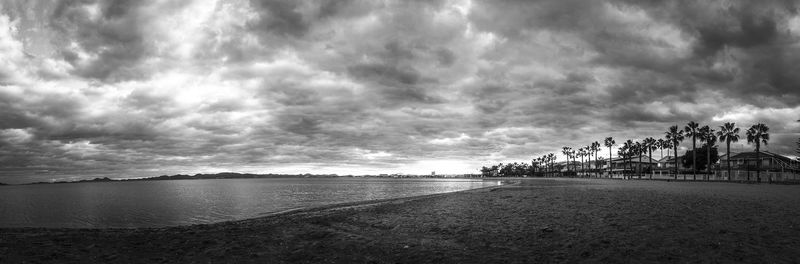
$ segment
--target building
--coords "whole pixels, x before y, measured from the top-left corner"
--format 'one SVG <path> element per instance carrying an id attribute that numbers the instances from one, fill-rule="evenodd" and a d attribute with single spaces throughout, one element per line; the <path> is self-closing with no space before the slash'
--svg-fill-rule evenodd
<path id="1" fill-rule="evenodd" d="M 800 161 L 792 159 L 788 157 L 767 151 L 760 152 L 761 171 L 800 171 Z M 742 152 L 740 153 L 732 154 L 730 158 L 730 165 L 732 170 L 749 170 L 754 171 L 758 169 L 758 156 L 756 152 Z M 718 165 L 721 170 L 727 170 L 728 162 L 727 163 L 728 157 L 722 156 Z"/>
<path id="2" fill-rule="evenodd" d="M 663 169 L 674 168 L 675 166 L 675 157 L 673 156 L 665 156 L 658 160 L 658 167 L 660 170 Z"/>
<path id="3" fill-rule="evenodd" d="M 650 159 L 649 156 L 643 155 L 640 157 L 636 156 L 629 158 L 625 158 L 619 157 L 610 159 L 610 161 L 605 163 L 602 167 L 603 172 L 609 170 L 608 166 L 610 162 L 612 173 L 616 174 L 627 173 L 631 173 L 635 172 L 640 169 L 643 172 L 648 172 L 656 169 L 659 165 L 659 161 L 654 159 Z"/>
<path id="4" fill-rule="evenodd" d="M 800 181 L 800 161 L 778 154 L 767 151 L 761 151 L 760 156 L 755 152 L 749 152 L 731 153 L 730 159 L 724 155 L 720 157 L 719 163 L 714 165 L 714 168 L 721 177 L 726 178 L 729 170 L 728 165 L 728 158 L 730 162 L 731 179 L 742 180 L 753 180 L 750 178 L 755 177 L 754 172 L 759 169 L 759 161 L 762 178 L 766 178 L 767 181 Z"/>

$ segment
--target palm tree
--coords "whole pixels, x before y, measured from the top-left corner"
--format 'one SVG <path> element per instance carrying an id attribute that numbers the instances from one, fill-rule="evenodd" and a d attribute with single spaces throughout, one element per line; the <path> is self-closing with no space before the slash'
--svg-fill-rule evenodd
<path id="1" fill-rule="evenodd" d="M 641 157 L 640 153 L 641 153 L 643 148 L 641 142 L 635 140 L 632 146 L 632 153 L 633 155 L 637 155 L 639 160 L 636 166 L 635 172 L 638 178 L 641 179 Z M 631 157 L 631 163 L 632 161 L 632 155 Z"/>
<path id="2" fill-rule="evenodd" d="M 677 125 L 671 126 L 667 132 L 665 132 L 666 136 L 666 140 L 674 149 L 674 153 L 676 154 L 675 161 L 675 172 L 674 179 L 677 179 L 678 169 L 677 147 L 684 138 L 683 131 L 678 129 Z M 684 174 L 684 181 L 686 176 Z"/>
<path id="3" fill-rule="evenodd" d="M 611 161 L 612 153 L 611 147 L 614 146 L 615 142 L 612 137 L 606 137 L 604 141 L 604 146 L 608 147 L 609 149 L 609 165 L 608 163 L 609 171 L 609 179 L 612 175 L 612 165 Z"/>
<path id="4" fill-rule="evenodd" d="M 586 146 L 587 157 L 587 161 L 586 168 L 590 173 L 592 169 L 591 166 L 592 165 L 591 160 L 594 153 L 593 148 L 592 150 L 593 144 L 592 142 L 590 145 Z M 588 172 L 586 177 L 589 178 L 592 176 Z"/>
<path id="5" fill-rule="evenodd" d="M 769 128 L 765 125 L 761 123 L 757 123 L 749 128 L 746 133 L 748 143 L 755 143 L 756 147 L 757 163 L 757 182 L 761 183 L 760 173 L 761 163 L 760 156 L 760 146 L 762 142 L 766 146 L 770 138 L 768 132 Z M 768 178 L 771 184 L 771 177 Z"/>
<path id="6" fill-rule="evenodd" d="M 592 164 L 591 160 L 594 153 L 593 147 L 593 143 L 590 143 L 590 145 L 586 146 L 587 156 L 587 162 L 586 169 L 590 172 L 592 171 Z M 590 173 L 587 173 L 587 177 L 589 178 L 591 177 Z"/>
<path id="7" fill-rule="evenodd" d="M 578 164 L 574 164 L 577 163 L 577 158 L 582 158 L 582 148 L 579 148 L 574 150 L 573 155 L 574 162 L 573 163 L 575 167 L 576 175 L 577 176 L 579 177 L 579 171 Z"/>
<path id="8" fill-rule="evenodd" d="M 597 176 L 597 178 L 600 178 L 600 171 L 598 167 L 597 166 L 597 152 L 601 151 L 600 150 L 600 142 L 599 144 L 596 140 L 595 142 L 592 142 L 592 152 L 594 152 L 594 160 L 595 176 Z M 591 169 L 591 166 L 589 166 L 589 169 Z"/>
<path id="9" fill-rule="evenodd" d="M 631 140 L 630 139 L 623 143 L 628 145 L 628 146 L 625 153 L 626 153 L 626 161 L 631 172 L 631 174 L 628 178 L 633 178 L 631 177 L 634 171 L 633 167 L 632 158 L 635 151 L 635 143 Z"/>
<path id="10" fill-rule="evenodd" d="M 552 158 L 551 154 L 553 153 L 548 153 L 548 154 L 544 156 L 544 160 L 546 168 L 546 172 L 548 175 L 548 176 L 552 177 Z"/>
<path id="11" fill-rule="evenodd" d="M 572 149 L 569 154 L 569 157 L 572 158 L 572 163 L 573 169 L 576 173 L 576 177 L 577 175 L 577 165 L 575 164 L 576 162 L 577 155 L 577 151 L 574 149 Z"/>
<path id="12" fill-rule="evenodd" d="M 644 143 L 646 150 L 648 153 L 648 159 L 649 157 L 648 163 L 652 165 L 652 151 L 658 148 L 659 148 L 658 141 L 651 137 L 647 137 L 649 138 L 644 139 Z M 651 171 L 650 178 L 651 180 L 654 172 L 651 165 Z"/>
<path id="13" fill-rule="evenodd" d="M 660 159 L 664 158 L 663 157 L 663 150 L 665 147 L 664 139 L 659 138 L 656 142 L 655 145 L 660 151 Z"/>
<path id="14" fill-rule="evenodd" d="M 571 148 L 564 146 L 566 147 L 562 147 L 562 154 L 564 154 L 567 160 L 566 165 L 567 172 L 569 172 L 569 164 Z"/>
<path id="15" fill-rule="evenodd" d="M 540 165 L 540 172 L 541 172 L 543 177 L 547 177 L 547 175 L 548 169 L 547 171 L 548 165 L 547 157 L 548 156 L 544 155 L 538 158 Z"/>
<path id="16" fill-rule="evenodd" d="M 706 180 L 710 180 L 710 173 L 711 161 L 710 156 L 711 150 L 713 146 L 717 139 L 714 128 L 713 130 L 708 126 L 704 126 L 700 129 L 701 133 L 701 140 L 705 141 L 706 145 Z"/>
<path id="17" fill-rule="evenodd" d="M 700 135 L 699 130 L 698 131 L 699 124 L 693 121 L 690 121 L 684 129 L 685 132 L 687 137 L 690 136 L 692 137 L 692 144 L 693 158 L 692 162 L 693 180 L 696 180 L 696 154 L 697 156 L 696 149 L 696 137 Z"/>
<path id="18" fill-rule="evenodd" d="M 584 154 L 586 158 L 586 164 L 584 170 L 584 176 L 588 178 L 589 177 L 587 171 L 591 169 L 591 161 L 590 163 L 592 153 L 591 150 L 591 145 L 584 147 L 585 154 Z M 582 166 L 584 166 L 583 163 Z"/>
<path id="19" fill-rule="evenodd" d="M 540 166 L 540 172 L 544 178 L 545 177 L 547 176 L 547 160 L 546 155 L 544 155 L 538 158 L 538 159 Z"/>
<path id="20" fill-rule="evenodd" d="M 582 162 L 581 163 L 581 169 L 582 171 L 582 166 L 584 149 L 582 147 L 580 148 L 576 151 L 576 156 L 581 158 Z M 578 175 L 577 173 L 575 174 Z M 577 171 L 577 167 L 576 170 Z"/>
<path id="21" fill-rule="evenodd" d="M 624 160 L 627 156 L 628 150 L 629 152 L 629 146 L 626 144 L 628 143 L 623 143 L 623 145 L 622 146 L 618 148 L 618 156 L 622 158 L 624 163 L 626 161 Z M 622 174 L 622 178 L 625 179 L 626 178 L 626 174 L 627 164 L 623 164 Z"/>
<path id="22" fill-rule="evenodd" d="M 583 174 L 583 176 L 586 176 L 586 169 L 583 163 L 583 158 L 586 158 L 587 162 L 589 160 L 591 155 L 589 152 L 589 146 L 588 146 L 581 148 L 583 151 L 583 156 L 581 159 L 581 170 Z"/>
<path id="23" fill-rule="evenodd" d="M 739 138 L 739 128 L 735 126 L 735 123 L 728 122 L 721 126 L 720 127 L 720 131 L 717 132 L 717 137 L 720 142 L 725 141 L 726 143 L 726 156 L 728 172 L 728 181 L 730 181 L 731 172 L 730 161 L 730 142 L 738 142 Z"/>

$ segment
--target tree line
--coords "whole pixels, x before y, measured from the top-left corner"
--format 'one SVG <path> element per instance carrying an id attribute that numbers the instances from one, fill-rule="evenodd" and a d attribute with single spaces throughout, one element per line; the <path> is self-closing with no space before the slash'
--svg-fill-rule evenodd
<path id="1" fill-rule="evenodd" d="M 728 176 L 731 172 L 730 159 L 730 144 L 740 141 L 740 129 L 735 123 L 727 122 L 715 129 L 707 125 L 702 126 L 694 121 L 690 121 L 682 128 L 677 125 L 669 127 L 661 138 L 648 137 L 640 141 L 628 139 L 622 142 L 617 152 L 618 156 L 624 160 L 633 172 L 632 159 L 638 157 L 636 172 L 641 173 L 642 156 L 647 156 L 651 161 L 653 152 L 657 150 L 661 152 L 661 157 L 666 149 L 668 157 L 671 150 L 676 156 L 674 160 L 675 167 L 674 174 L 674 180 L 680 172 L 678 162 L 683 163 L 687 167 L 691 166 L 693 180 L 697 179 L 698 168 L 703 168 L 705 172 L 704 177 L 710 174 L 711 165 L 719 159 L 715 142 L 724 142 L 726 146 Z M 481 176 L 488 177 L 564 176 L 602 177 L 604 171 L 597 169 L 606 164 L 606 160 L 598 154 L 603 150 L 600 143 L 596 141 L 584 146 L 575 148 L 568 146 L 562 147 L 561 152 L 566 159 L 565 165 L 557 164 L 556 153 L 549 153 L 532 159 L 530 164 L 517 162 L 480 167 Z M 747 143 L 755 146 L 756 160 L 761 161 L 760 149 L 762 144 L 766 146 L 770 138 L 768 125 L 757 123 L 748 128 L 745 132 Z M 692 146 L 691 151 L 687 150 L 681 160 L 677 157 L 678 148 L 683 141 L 691 138 Z M 613 137 L 606 137 L 601 145 L 608 148 L 609 162 L 612 156 L 612 149 L 617 143 Z M 756 179 L 760 182 L 761 162 L 757 162 Z M 612 174 L 612 166 L 608 166 L 608 175 Z M 798 154 L 800 154 L 800 139 L 798 139 Z M 698 141 L 703 144 L 698 151 L 697 145 Z M 589 164 L 589 173 L 583 166 Z M 579 174 L 578 165 L 583 173 Z M 593 157 L 593 163 L 595 169 L 591 169 Z"/>

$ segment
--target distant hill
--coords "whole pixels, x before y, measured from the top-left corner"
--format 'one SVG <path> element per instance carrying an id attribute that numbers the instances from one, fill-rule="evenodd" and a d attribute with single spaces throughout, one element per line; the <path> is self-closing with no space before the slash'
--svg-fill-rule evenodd
<path id="1" fill-rule="evenodd" d="M 73 183 L 92 182 L 105 182 L 118 181 L 107 177 L 102 177 L 104 178 L 96 178 L 89 180 L 70 181 L 66 181 L 46 182 L 37 182 L 25 184 L 25 185 L 34 184 L 56 184 Z"/>
<path id="2" fill-rule="evenodd" d="M 130 179 L 111 179 L 107 177 L 90 179 L 91 180 L 67 181 L 45 182 L 28 183 L 24 185 L 43 184 L 55 184 L 74 183 L 97 182 L 113 182 L 136 181 L 147 181 L 170 180 L 183 180 L 206 179 L 241 179 L 264 178 L 318 178 L 339 177 L 336 175 L 324 175 L 302 174 L 295 175 L 293 174 L 253 174 L 243 173 L 223 172 L 225 173 L 187 175 L 183 174 L 169 175 L 165 175 L 153 177 Z M 0 185 L 7 185 L 1 183 Z"/>
<path id="3" fill-rule="evenodd" d="M 153 177 L 134 179 L 125 179 L 119 181 L 141 181 L 164 180 L 180 180 L 203 179 L 239 179 L 262 178 L 308 178 L 312 177 L 315 178 L 338 177 L 337 175 L 330 175 L 296 174 L 255 174 L 243 173 L 223 172 L 225 173 L 207 174 L 203 174 L 187 175 L 183 174 L 171 175 L 172 176 L 165 175 Z"/>

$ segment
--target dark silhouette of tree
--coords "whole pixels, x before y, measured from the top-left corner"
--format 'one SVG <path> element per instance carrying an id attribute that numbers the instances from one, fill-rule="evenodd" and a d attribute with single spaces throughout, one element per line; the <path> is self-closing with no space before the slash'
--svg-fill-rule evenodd
<path id="1" fill-rule="evenodd" d="M 644 153 L 645 148 L 642 142 L 638 141 L 634 142 L 634 152 L 635 154 L 638 158 L 637 168 L 636 169 L 638 178 L 641 179 L 642 175 L 642 161 L 641 163 L 642 153 Z"/>
<path id="2" fill-rule="evenodd" d="M 700 139 L 708 146 L 706 149 L 706 176 L 703 178 L 708 181 L 710 176 L 711 170 L 710 172 L 711 166 L 711 149 L 713 149 L 714 144 L 717 139 L 715 131 L 708 126 L 704 126 L 700 128 Z"/>
<path id="3" fill-rule="evenodd" d="M 665 139 L 663 142 L 662 147 L 662 148 L 667 150 L 667 157 L 671 156 L 670 153 L 673 147 L 673 143 Z"/>
<path id="4" fill-rule="evenodd" d="M 658 141 L 651 137 L 647 137 L 649 138 L 644 139 L 644 144 L 648 153 L 648 159 L 649 157 L 648 163 L 651 164 L 652 160 L 652 151 L 657 149 L 658 147 L 659 149 Z M 648 178 L 652 179 L 653 173 L 652 165 L 650 165 L 650 177 Z"/>
<path id="5" fill-rule="evenodd" d="M 581 171 L 581 178 L 584 170 L 583 163 L 584 159 L 583 159 L 585 155 L 585 150 L 582 146 L 581 148 L 579 148 L 576 154 L 577 154 L 577 156 L 581 158 L 581 165 L 580 163 Z"/>
<path id="6" fill-rule="evenodd" d="M 602 176 L 600 174 L 602 173 L 599 168 L 606 164 L 605 158 L 602 156 L 597 156 L 595 161 L 595 165 L 597 169 L 598 167 L 598 178 Z"/>
<path id="7" fill-rule="evenodd" d="M 760 173 L 761 169 L 760 150 L 761 142 L 766 146 L 769 140 L 769 134 L 768 132 L 769 128 L 765 125 L 761 123 L 757 123 L 749 128 L 746 133 L 748 143 L 754 143 L 756 146 L 756 157 L 757 171 L 757 182 L 761 183 Z M 769 180 L 771 184 L 771 176 Z"/>
<path id="8" fill-rule="evenodd" d="M 691 121 L 685 126 L 684 130 L 686 134 L 687 137 L 690 136 L 692 137 L 692 151 L 694 152 L 696 148 L 696 139 L 699 134 L 700 136 L 698 126 L 699 128 L 699 124 L 693 121 Z M 693 163 L 692 167 L 693 175 L 693 180 L 696 180 L 696 169 L 697 171 L 696 163 Z"/>
<path id="9" fill-rule="evenodd" d="M 567 173 L 570 171 L 569 164 L 570 159 L 571 155 L 571 148 L 566 146 L 562 148 L 562 154 L 564 154 L 566 158 L 567 162 L 566 161 L 567 168 L 566 166 Z"/>
<path id="10" fill-rule="evenodd" d="M 708 167 L 719 159 L 717 148 L 713 147 L 709 147 L 706 143 L 697 148 L 695 151 L 687 150 L 682 161 L 682 165 L 685 167 L 689 167 L 693 164 L 697 164 L 697 168 L 700 170 L 706 170 Z"/>
<path id="11" fill-rule="evenodd" d="M 611 148 L 615 145 L 615 142 L 613 138 L 611 137 L 607 137 L 604 141 L 604 146 L 608 147 L 609 149 L 609 162 L 608 167 L 609 173 L 609 177 L 611 177 L 612 173 L 612 167 L 611 162 L 612 152 Z"/>
<path id="12" fill-rule="evenodd" d="M 675 156 L 675 169 L 673 179 L 676 179 L 681 170 L 679 162 L 683 163 L 686 167 L 691 166 L 693 174 L 693 180 L 697 180 L 696 175 L 699 169 L 705 170 L 704 180 L 710 180 L 711 166 L 719 160 L 718 150 L 715 145 L 717 141 L 726 143 L 726 150 L 728 173 L 728 180 L 731 181 L 730 150 L 730 142 L 736 142 L 740 139 L 739 130 L 734 123 L 724 123 L 718 132 L 708 126 L 701 126 L 692 120 L 682 130 L 676 125 L 672 126 L 666 131 L 663 139 L 646 138 L 641 141 L 626 140 L 618 150 L 618 154 L 622 162 L 622 175 L 624 179 L 631 179 L 635 173 L 640 180 L 648 168 L 651 180 L 654 174 L 653 157 L 653 151 L 660 150 L 661 159 L 665 158 L 662 150 L 667 149 L 668 158 L 672 149 Z M 563 170 L 562 176 L 592 177 L 595 172 L 597 177 L 601 177 L 602 172 L 600 167 L 607 162 L 598 155 L 601 147 L 600 142 L 593 142 L 586 146 L 575 149 L 565 146 L 561 150 L 566 160 L 563 166 L 557 163 L 556 154 L 550 153 L 531 159 L 530 164 L 524 162 L 502 163 L 489 167 L 483 166 L 479 169 L 482 177 L 505 177 L 556 176 Z M 746 132 L 748 143 L 755 145 L 757 172 L 757 181 L 761 182 L 760 172 L 761 170 L 760 147 L 769 143 L 769 128 L 761 122 L 749 128 Z M 609 148 L 608 169 L 609 178 L 613 174 L 612 148 L 616 143 L 612 137 L 606 137 L 602 145 Z M 678 152 L 678 146 L 687 136 L 692 136 L 692 148 L 679 161 Z M 649 158 L 648 167 L 643 166 L 642 160 L 644 155 Z M 634 169 L 633 156 L 637 155 L 638 162 Z M 698 138 L 703 144 L 699 150 L 696 145 Z M 796 152 L 800 153 L 800 138 Z M 594 156 L 594 173 L 592 167 L 592 156 Z M 576 166 L 580 157 L 580 169 Z M 682 180 L 686 180 L 685 173 Z M 769 182 L 773 181 L 770 176 Z"/>
<path id="13" fill-rule="evenodd" d="M 720 131 L 717 132 L 717 137 L 720 142 L 726 142 L 726 159 L 728 171 L 728 181 L 732 180 L 731 179 L 730 153 L 730 142 L 738 142 L 739 138 L 739 128 L 735 126 L 735 123 L 728 122 L 721 126 L 720 127 Z"/>
<path id="14" fill-rule="evenodd" d="M 672 125 L 666 133 L 665 138 L 674 149 L 674 153 L 676 154 L 675 159 L 675 172 L 674 179 L 677 179 L 677 175 L 679 170 L 677 152 L 677 148 L 680 143 L 684 138 L 683 131 L 678 129 L 677 125 L 673 126 Z M 684 181 L 686 176 L 684 174 Z"/>
<path id="15" fill-rule="evenodd" d="M 627 178 L 631 179 L 634 171 L 633 166 L 632 159 L 635 149 L 635 143 L 631 140 L 629 139 L 623 144 L 628 146 L 627 147 L 625 152 L 626 156 L 625 160 L 627 164 L 630 171 L 629 177 Z"/>
<path id="16" fill-rule="evenodd" d="M 631 153 L 632 152 L 633 144 L 632 140 L 628 140 L 622 143 L 624 144 L 618 149 L 618 155 L 622 158 L 623 164 L 623 178 L 629 178 L 629 169 L 631 173 L 632 171 L 632 164 L 629 162 Z"/>
<path id="17" fill-rule="evenodd" d="M 600 143 L 596 141 L 591 144 L 591 148 L 594 153 L 595 161 L 595 171 L 596 177 L 600 178 L 600 170 L 598 166 L 598 153 L 600 150 Z"/>
<path id="18" fill-rule="evenodd" d="M 628 149 L 628 147 L 627 145 L 623 143 L 623 145 L 618 148 L 618 157 L 620 157 L 621 158 L 623 162 L 625 162 L 624 158 L 628 155 L 626 153 Z M 623 170 L 622 171 L 622 176 L 624 180 L 626 176 L 626 174 L 627 164 L 623 163 L 622 166 Z"/>
<path id="19" fill-rule="evenodd" d="M 569 154 L 569 156 L 572 160 L 573 171 L 574 171 L 577 176 L 577 165 L 575 164 L 576 162 L 577 154 L 575 149 L 572 149 Z"/>
<path id="20" fill-rule="evenodd" d="M 659 149 L 660 153 L 660 158 L 661 160 L 664 156 L 663 155 L 663 150 L 665 147 L 664 139 L 659 138 L 656 142 L 656 147 Z"/>

